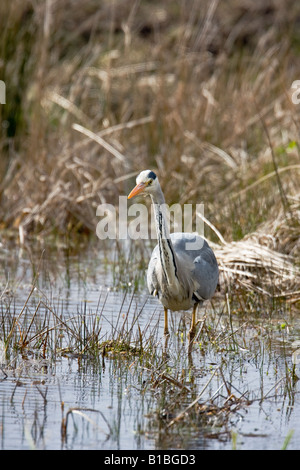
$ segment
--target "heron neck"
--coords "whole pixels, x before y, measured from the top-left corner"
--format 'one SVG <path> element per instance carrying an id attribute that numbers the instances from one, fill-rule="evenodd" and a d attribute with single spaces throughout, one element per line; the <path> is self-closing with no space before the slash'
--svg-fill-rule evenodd
<path id="1" fill-rule="evenodd" d="M 169 228 L 167 222 L 166 212 L 166 208 L 164 196 L 160 188 L 159 190 L 155 195 L 151 195 L 154 210 L 156 229 L 157 234 L 160 258 L 162 269 L 165 277 L 169 285 L 173 283 L 177 277 L 177 261 L 176 257 L 170 236 Z"/>

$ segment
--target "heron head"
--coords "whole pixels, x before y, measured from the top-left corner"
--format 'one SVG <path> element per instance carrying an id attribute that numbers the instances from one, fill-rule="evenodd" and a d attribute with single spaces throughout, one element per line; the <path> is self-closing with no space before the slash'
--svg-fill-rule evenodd
<path id="1" fill-rule="evenodd" d="M 145 195 L 150 194 L 156 191 L 158 185 L 159 185 L 157 176 L 156 175 L 153 171 L 149 170 L 144 170 L 137 176 L 136 181 L 136 185 L 132 190 L 128 196 L 128 200 L 129 199 L 139 194 L 143 194 Z"/>

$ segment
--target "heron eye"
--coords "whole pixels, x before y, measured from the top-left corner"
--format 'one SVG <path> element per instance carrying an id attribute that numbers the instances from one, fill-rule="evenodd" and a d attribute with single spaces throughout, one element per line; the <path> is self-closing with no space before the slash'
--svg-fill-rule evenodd
<path id="1" fill-rule="evenodd" d="M 152 183 L 153 181 L 151 178 L 148 182 L 149 187 Z"/>

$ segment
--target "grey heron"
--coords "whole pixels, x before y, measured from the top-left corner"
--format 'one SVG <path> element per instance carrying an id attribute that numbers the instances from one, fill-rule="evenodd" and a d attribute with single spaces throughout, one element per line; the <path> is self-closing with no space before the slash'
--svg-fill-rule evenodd
<path id="1" fill-rule="evenodd" d="M 164 307 L 164 334 L 169 335 L 168 324 L 168 310 L 174 311 L 187 310 L 193 308 L 190 332 L 190 337 L 194 337 L 196 324 L 196 312 L 197 306 L 213 296 L 217 286 L 219 274 L 218 265 L 214 253 L 206 241 L 198 235 L 193 233 L 170 233 L 165 215 L 165 199 L 156 174 L 150 170 L 144 170 L 136 177 L 136 185 L 128 195 L 129 199 L 139 194 L 150 195 L 154 207 L 155 221 L 158 243 L 154 249 L 148 266 L 147 277 L 147 283 L 150 294 L 157 297 Z"/>

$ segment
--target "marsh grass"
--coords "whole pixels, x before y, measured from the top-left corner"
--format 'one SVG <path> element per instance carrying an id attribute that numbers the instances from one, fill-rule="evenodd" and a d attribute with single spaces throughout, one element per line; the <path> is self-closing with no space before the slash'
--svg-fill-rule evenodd
<path id="1" fill-rule="evenodd" d="M 177 2 L 89 1 L 82 3 L 69 0 L 38 2 L 13 0 L 0 5 L 1 49 L 0 73 L 7 86 L 7 104 L 0 107 L 0 226 L 3 243 L 9 252 L 9 240 L 14 239 L 24 250 L 47 249 L 47 242 L 64 245 L 67 257 L 73 249 L 81 250 L 92 241 L 106 253 L 100 267 L 110 272 L 111 286 L 122 293 L 124 301 L 111 322 L 107 321 L 106 306 L 110 293 L 102 291 L 97 308 L 90 310 L 88 302 L 82 301 L 70 315 L 62 302 L 55 303 L 44 287 L 36 264 L 36 277 L 22 306 L 16 306 L 14 287 L 8 283 L 1 296 L 0 328 L 1 336 L 2 380 L 6 380 L 11 369 L 22 378 L 22 369 L 34 358 L 36 366 L 45 367 L 63 356 L 99 369 L 109 362 L 134 373 L 141 396 L 151 395 L 154 411 L 149 411 L 149 427 L 140 431 L 153 436 L 161 446 L 181 446 L 203 427 L 207 436 L 229 439 L 237 447 L 239 440 L 232 432 L 232 419 L 239 418 L 247 407 L 268 402 L 293 404 L 297 374 L 291 363 L 291 339 L 296 338 L 300 293 L 299 258 L 300 212 L 299 107 L 291 102 L 291 83 L 300 77 L 298 18 L 300 14 L 298 2 L 269 2 L 268 6 L 236 2 Z M 145 324 L 141 320 L 147 306 L 143 302 L 136 304 L 134 296 L 145 288 L 145 270 L 152 247 L 132 240 L 126 246 L 117 240 L 113 245 L 93 239 L 97 224 L 96 207 L 105 201 L 117 205 L 119 194 L 127 195 L 137 173 L 146 167 L 157 171 L 168 203 L 205 203 L 205 234 L 215 248 L 221 272 L 219 292 L 204 310 L 193 345 L 188 345 L 189 317 L 171 315 L 172 335 L 169 345 L 164 344 L 155 308 Z M 66 440 L 71 419 L 95 420 L 97 412 L 72 407 L 62 413 L 62 439 Z M 258 374 L 259 389 L 252 390 L 245 377 L 253 370 Z M 268 390 L 265 384 L 267 375 L 276 377 Z M 291 438 L 289 433 L 283 446 L 287 446 Z M 41 424 L 36 417 L 36 432 Z M 107 435 L 115 433 L 108 427 Z"/>
<path id="2" fill-rule="evenodd" d="M 299 290 L 299 275 L 290 273 L 299 256 L 299 109 L 291 100 L 291 84 L 300 74 L 296 22 L 300 13 L 296 2 L 270 2 L 269 8 L 252 4 L 243 7 L 235 0 L 229 2 L 194 2 L 191 9 L 188 2 L 134 2 L 130 0 L 76 3 L 76 8 L 71 0 L 32 3 L 15 0 L 1 6 L 2 35 L 0 44 L 2 52 L 1 76 L 7 84 L 7 105 L 1 107 L 1 160 L 0 205 L 1 229 L 27 246 L 34 240 L 84 240 L 95 233 L 97 222 L 96 207 L 104 201 L 118 205 L 118 196 L 128 194 L 136 174 L 145 167 L 157 170 L 168 203 L 204 203 L 206 219 L 212 222 L 227 243 L 216 248 L 227 277 L 235 271 L 230 283 L 241 282 L 265 290 L 265 282 L 279 284 L 284 276 L 285 288 L 276 288 L 276 296 Z M 117 262 L 115 275 L 125 288 L 133 279 L 126 280 L 129 271 L 123 262 Z M 206 236 L 216 243 L 220 242 L 215 230 L 206 224 Z M 260 274 L 253 281 L 253 262 Z M 118 254 L 118 261 L 124 257 L 122 245 Z M 255 260 L 251 259 L 250 252 L 257 254 Z"/>
<path id="3" fill-rule="evenodd" d="M 291 341 L 286 333 L 286 322 L 273 318 L 255 319 L 244 314 L 241 318 L 228 319 L 218 312 L 217 319 L 211 311 L 209 316 L 205 317 L 194 345 L 194 351 L 185 374 L 173 374 L 171 378 L 166 374 L 160 373 L 160 381 L 154 381 L 154 388 L 159 399 L 156 410 L 150 417 L 147 430 L 150 436 L 154 437 L 159 448 L 194 446 L 196 448 L 204 440 L 217 439 L 222 442 L 230 442 L 233 428 L 246 417 L 248 408 L 257 406 L 262 409 L 272 402 L 275 407 L 289 410 L 294 405 L 297 394 L 297 383 L 298 379 L 290 359 L 291 349 Z M 258 376 L 257 387 L 252 388 L 250 384 L 254 369 Z M 273 385 L 267 385 L 269 376 L 275 375 Z M 280 352 L 274 355 L 276 341 L 280 346 Z"/>
<path id="4" fill-rule="evenodd" d="M 224 299 L 216 299 L 199 312 L 199 324 L 193 343 L 189 344 L 188 336 L 190 317 L 188 313 L 170 315 L 171 335 L 167 341 L 163 336 L 163 328 L 157 310 L 147 305 L 147 297 L 142 303 L 134 290 L 121 293 L 123 297 L 112 319 L 108 319 L 108 305 L 113 291 L 100 291 L 98 303 L 91 308 L 88 301 L 81 302 L 70 312 L 59 303 L 54 302 L 49 292 L 45 293 L 35 283 L 29 291 L 22 307 L 16 307 L 11 297 L 1 298 L 1 381 L 9 380 L 13 373 L 16 379 L 10 400 L 16 400 L 18 385 L 34 387 L 42 400 L 47 401 L 47 388 L 36 378 L 39 370 L 55 368 L 55 364 L 63 358 L 76 362 L 80 371 L 90 367 L 98 374 L 111 368 L 126 385 L 126 394 L 137 394 L 140 400 L 147 402 L 145 423 L 137 432 L 141 438 L 154 439 L 159 448 L 192 445 L 202 438 L 231 442 L 234 423 L 240 423 L 249 407 L 258 406 L 263 407 L 273 402 L 279 407 L 292 409 L 297 395 L 297 372 L 291 361 L 293 350 L 292 344 L 299 330 L 297 318 L 290 303 L 282 298 L 275 300 L 263 294 L 251 293 L 246 289 L 227 293 Z M 117 432 L 113 423 L 105 424 L 101 409 L 89 407 L 64 406 L 64 393 L 62 389 L 61 394 L 61 438 L 63 446 L 67 446 L 71 434 L 77 434 L 82 426 L 90 425 L 94 433 L 100 433 L 101 439 L 115 440 Z M 36 433 L 43 425 L 37 417 L 35 423 Z M 27 390 L 22 399 L 26 404 Z M 28 436 L 35 436 L 32 428 Z"/>

